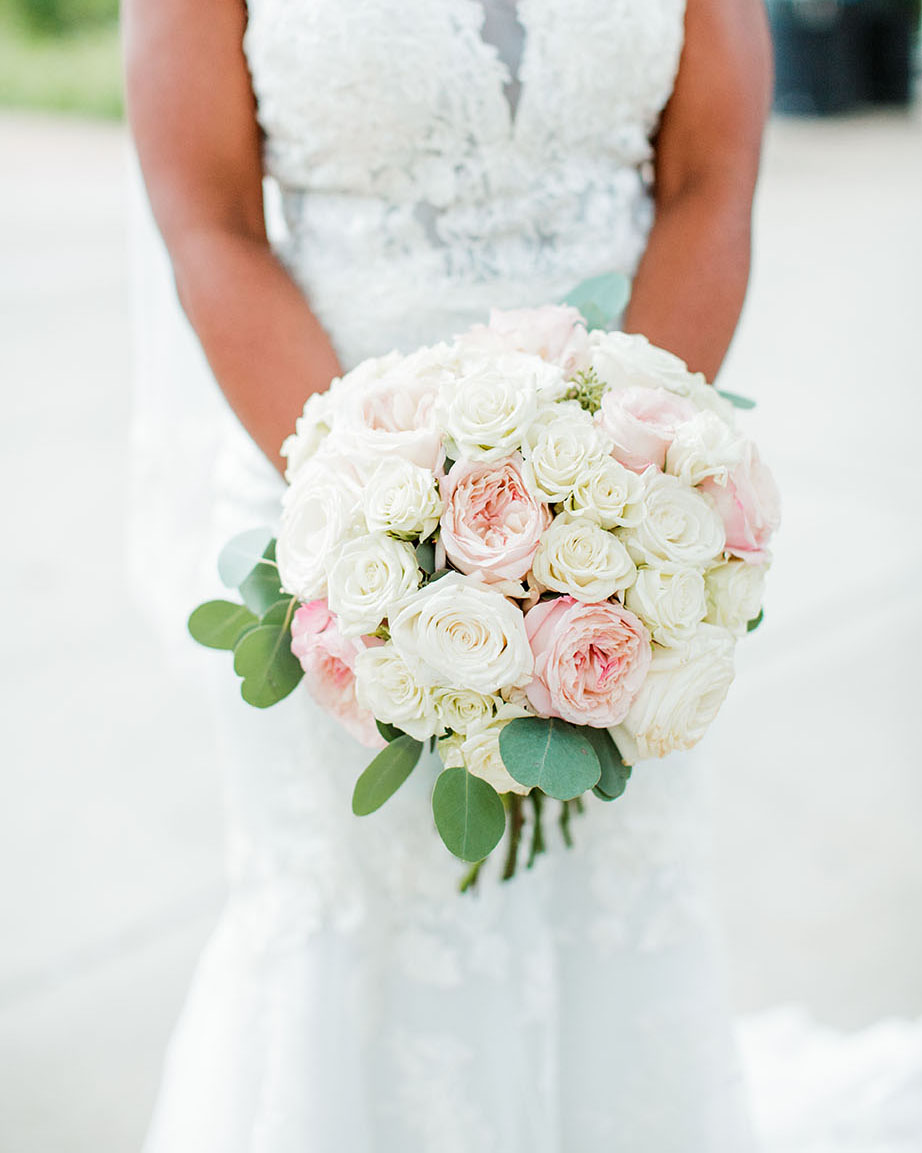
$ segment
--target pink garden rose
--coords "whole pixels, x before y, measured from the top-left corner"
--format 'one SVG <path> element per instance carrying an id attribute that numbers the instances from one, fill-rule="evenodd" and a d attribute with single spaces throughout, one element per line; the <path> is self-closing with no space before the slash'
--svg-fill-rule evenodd
<path id="1" fill-rule="evenodd" d="M 754 444 L 747 441 L 742 460 L 730 470 L 726 484 L 721 484 L 713 478 L 708 478 L 698 487 L 712 496 L 724 523 L 726 535 L 726 551 L 752 564 L 761 564 L 770 559 L 768 547 L 771 536 L 780 525 L 780 495 L 770 470 L 761 460 Z"/>
<path id="2" fill-rule="evenodd" d="M 614 441 L 613 457 L 628 468 L 639 473 L 651 464 L 662 471 L 665 465 L 666 455 L 679 427 L 694 417 L 698 410 L 691 401 L 662 388 L 631 387 L 623 390 L 610 390 L 605 393 L 596 420 L 601 429 Z"/>
<path id="3" fill-rule="evenodd" d="M 517 453 L 497 462 L 457 461 L 439 485 L 446 507 L 441 520 L 440 540 L 448 559 L 464 574 L 478 573 L 486 583 L 520 579 L 529 571 L 543 531 L 551 521 L 550 509 L 528 488 L 522 474 L 523 458 Z"/>
<path id="4" fill-rule="evenodd" d="M 581 314 L 574 307 L 559 305 L 547 305 L 535 308 L 503 311 L 494 309 L 490 314 L 489 324 L 475 326 L 463 338 L 465 342 L 490 351 L 517 351 L 539 356 L 546 361 L 558 366 L 569 376 L 590 366 L 589 339 Z"/>
<path id="5" fill-rule="evenodd" d="M 356 658 L 366 647 L 363 638 L 345 638 L 338 629 L 335 616 L 328 610 L 327 601 L 320 599 L 299 607 L 293 617 L 291 650 L 302 665 L 308 690 L 317 702 L 334 716 L 367 748 L 381 748 L 385 744 L 377 730 L 373 715 L 359 706 L 356 700 L 354 670 Z"/>
<path id="6" fill-rule="evenodd" d="M 640 619 L 617 602 L 583 603 L 568 595 L 536 604 L 525 616 L 525 627 L 535 659 L 535 678 L 526 688 L 527 697 L 537 712 L 544 716 L 556 716 L 575 724 L 608 727 L 621 724 L 647 676 L 652 656 L 650 635 Z"/>

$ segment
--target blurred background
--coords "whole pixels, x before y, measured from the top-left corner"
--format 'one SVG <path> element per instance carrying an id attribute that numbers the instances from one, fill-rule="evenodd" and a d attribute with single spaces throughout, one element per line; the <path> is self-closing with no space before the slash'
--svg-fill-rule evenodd
<path id="1" fill-rule="evenodd" d="M 133 602 L 127 565 L 130 387 L 129 142 L 123 125 L 115 0 L 0 0 L 0 360 L 4 387 L 0 463 L 4 523 L 3 802 L 0 809 L 0 1148 L 15 1153 L 114 1153 L 139 1147 L 153 1101 L 163 1052 L 197 956 L 222 903 L 221 787 L 207 702 L 200 686 L 214 654 L 187 652 L 184 674 L 164 654 L 182 643 L 183 619 L 164 637 Z M 751 293 L 722 384 L 759 400 L 746 422 L 778 476 L 786 503 L 763 627 L 741 648 L 739 678 L 705 748 L 711 767 L 713 874 L 725 926 L 733 1000 L 741 1015 L 792 1004 L 845 1035 L 881 1020 L 922 1016 L 922 770 L 918 718 L 922 640 L 919 433 L 922 411 L 919 270 L 922 266 L 922 120 L 917 99 L 919 0 L 777 0 L 769 5 L 777 51 L 777 111 L 767 136 Z"/>

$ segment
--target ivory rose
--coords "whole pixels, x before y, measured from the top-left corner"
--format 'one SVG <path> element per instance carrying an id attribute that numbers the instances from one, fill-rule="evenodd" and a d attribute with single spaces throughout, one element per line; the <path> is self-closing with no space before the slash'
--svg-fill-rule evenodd
<path id="1" fill-rule="evenodd" d="M 445 508 L 441 521 L 440 539 L 448 558 L 458 570 L 467 574 L 478 573 L 487 584 L 494 580 L 518 580 L 528 572 L 542 533 L 552 518 L 549 510 L 527 485 L 522 473 L 522 457 L 517 453 L 497 463 L 457 461 L 439 485 Z"/>
<path id="2" fill-rule="evenodd" d="M 595 330 L 590 334 L 591 364 L 599 378 L 612 389 L 621 390 L 635 387 L 648 388 L 663 388 L 682 396 L 689 395 L 698 383 L 704 383 L 703 375 L 691 373 L 685 363 L 677 356 L 652 344 L 643 335 Z"/>
<path id="3" fill-rule="evenodd" d="M 525 616 L 525 626 L 535 660 L 535 677 L 526 687 L 527 698 L 540 715 L 558 717 L 578 725 L 609 727 L 622 722 L 644 681 L 651 661 L 651 647 L 649 632 L 635 615 L 616 602 L 585 604 L 568 595 L 537 604 Z"/>
<path id="4" fill-rule="evenodd" d="M 699 625 L 690 641 L 677 647 L 656 649 L 647 678 L 622 723 L 613 729 L 612 735 L 625 761 L 630 764 L 651 757 L 662 757 L 673 751 L 690 749 L 699 741 L 715 717 L 727 694 L 734 675 L 734 638 L 727 630 L 705 623 Z"/>
<path id="5" fill-rule="evenodd" d="M 415 592 L 399 605 L 389 620 L 392 641 L 419 681 L 423 684 L 469 688 L 487 695 L 504 688 L 526 684 L 532 675 L 533 662 L 522 614 L 517 605 L 478 580 L 455 573 L 450 573 Z"/>
<path id="6" fill-rule="evenodd" d="M 502 759 L 499 747 L 500 733 L 510 721 L 519 717 L 531 715 L 530 710 L 507 702 L 500 702 L 496 716 L 482 719 L 471 726 L 466 735 L 452 735 L 439 741 L 439 753 L 446 767 L 463 766 L 473 775 L 485 780 L 500 794 L 513 792 L 525 796 L 531 792 L 531 787 L 522 785 L 511 776 Z"/>
<path id="7" fill-rule="evenodd" d="M 651 469 L 644 476 L 643 516 L 639 524 L 628 529 L 619 529 L 618 534 L 637 564 L 659 567 L 665 564 L 702 569 L 715 560 L 724 549 L 724 531 L 721 519 L 712 502 L 698 490 L 687 486 L 673 476 L 656 472 Z"/>
<path id="8" fill-rule="evenodd" d="M 358 656 L 367 650 L 362 639 L 344 637 L 325 601 L 320 599 L 299 607 L 293 616 L 291 650 L 304 670 L 306 687 L 316 701 L 340 721 L 349 732 L 368 748 L 380 748 L 385 744 L 379 735 L 373 714 L 358 703 L 355 688 L 355 667 Z"/>
<path id="9" fill-rule="evenodd" d="M 532 486 L 550 503 L 561 502 L 567 499 L 588 467 L 607 456 L 609 446 L 587 412 L 578 408 L 561 410 L 557 419 L 544 419 L 536 436 L 530 437 L 525 449 L 525 474 Z"/>
<path id="10" fill-rule="evenodd" d="M 548 305 L 529 309 L 491 311 L 488 326 L 476 325 L 462 339 L 465 343 L 493 351 L 505 349 L 536 355 L 562 369 L 568 377 L 589 367 L 589 338 L 581 315 L 577 309 L 562 305 Z"/>
<path id="11" fill-rule="evenodd" d="M 386 617 L 392 605 L 420 586 L 420 574 L 413 546 L 381 532 L 376 532 L 357 537 L 345 543 L 334 553 L 328 569 L 328 596 L 330 607 L 337 615 L 341 629 L 345 635 L 360 635 L 374 632 Z"/>
<path id="12" fill-rule="evenodd" d="M 634 585 L 627 591 L 624 601 L 627 607 L 638 615 L 651 632 L 654 641 L 661 645 L 670 646 L 690 639 L 700 621 L 705 617 L 708 607 L 704 578 L 698 569 L 667 566 L 657 568 L 640 568 Z"/>
<path id="13" fill-rule="evenodd" d="M 326 596 L 326 560 L 340 544 L 366 531 L 361 509 L 361 482 L 351 460 L 328 450 L 329 437 L 323 448 L 299 469 L 295 481 L 283 495 L 283 510 L 276 550 L 281 586 L 304 603 Z"/>
<path id="14" fill-rule="evenodd" d="M 603 601 L 630 586 L 636 577 L 636 567 L 623 543 L 611 532 L 604 529 L 592 519 L 561 513 L 554 520 L 542 538 L 533 563 L 534 581 L 545 588 L 568 594 L 584 602 Z"/>
<path id="15" fill-rule="evenodd" d="M 366 522 L 371 531 L 380 530 L 405 539 L 430 536 L 438 524 L 442 509 L 442 502 L 433 472 L 400 457 L 387 457 L 381 461 L 370 475 L 363 492 L 363 504 Z"/>
<path id="16" fill-rule="evenodd" d="M 770 559 L 769 542 L 780 523 L 780 495 L 770 470 L 761 460 L 757 449 L 752 442 L 746 441 L 741 461 L 731 469 L 725 485 L 709 477 L 700 487 L 712 497 L 725 526 L 727 551 L 751 564 L 761 564 Z"/>
<path id="17" fill-rule="evenodd" d="M 762 603 L 766 575 L 769 565 L 748 563 L 740 559 L 730 559 L 711 568 L 705 574 L 708 610 L 706 619 L 711 623 L 721 626 L 738 636 L 746 632 L 748 624 L 758 616 Z"/>
<path id="18" fill-rule="evenodd" d="M 600 409 L 596 416 L 598 425 L 614 444 L 610 454 L 627 467 L 639 473 L 651 464 L 662 472 L 665 466 L 667 452 L 681 426 L 695 417 L 697 410 L 691 401 L 658 387 L 630 387 L 620 390 L 610 390 L 603 395 Z"/>
<path id="19" fill-rule="evenodd" d="M 357 700 L 379 720 L 397 727 L 418 740 L 424 740 L 441 732 L 442 727 L 437 714 L 431 688 L 420 683 L 393 644 L 385 644 L 368 648 L 358 656 L 355 667 Z"/>

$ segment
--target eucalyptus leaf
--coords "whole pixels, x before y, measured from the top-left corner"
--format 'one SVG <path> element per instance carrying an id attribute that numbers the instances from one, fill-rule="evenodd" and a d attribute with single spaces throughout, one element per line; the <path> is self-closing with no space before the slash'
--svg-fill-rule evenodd
<path id="1" fill-rule="evenodd" d="M 234 669 L 243 679 L 241 693 L 244 699 L 255 707 L 266 708 L 285 698 L 297 685 L 303 675 L 303 670 L 291 651 L 289 631 L 274 625 L 261 625 L 244 634 L 234 649 Z"/>
<path id="2" fill-rule="evenodd" d="M 718 394 L 727 400 L 736 407 L 745 410 L 749 410 L 756 407 L 756 401 L 752 399 L 736 393 L 727 390 L 717 389 Z"/>
<path id="3" fill-rule="evenodd" d="M 415 551 L 416 559 L 423 572 L 430 576 L 436 571 L 435 552 L 435 545 L 432 539 L 418 542 Z"/>
<path id="4" fill-rule="evenodd" d="M 242 635 L 259 624 L 257 617 L 245 606 L 224 600 L 212 600 L 197 607 L 190 616 L 188 622 L 188 630 L 195 640 L 206 647 L 223 650 L 232 650 Z"/>
<path id="5" fill-rule="evenodd" d="M 596 785 L 601 777 L 601 765 L 593 745 L 581 728 L 555 718 L 526 717 L 513 720 L 502 728 L 499 741 L 501 757 L 512 778 L 523 785 L 540 788 L 545 794 L 560 800 L 571 800 Z"/>
<path id="6" fill-rule="evenodd" d="M 433 814 L 438 831 L 447 848 L 460 859 L 472 862 L 482 860 L 495 848 L 504 835 L 506 820 L 505 808 L 500 797 L 490 784 L 459 766 L 447 769 L 437 779 L 432 797 Z"/>
<path id="7" fill-rule="evenodd" d="M 601 775 L 594 789 L 596 793 L 600 792 L 608 799 L 614 800 L 621 796 L 625 790 L 632 771 L 631 767 L 625 764 L 612 737 L 607 729 L 587 726 L 581 730 L 593 746 L 601 766 Z"/>
<path id="8" fill-rule="evenodd" d="M 389 743 L 397 739 L 405 734 L 399 728 L 387 723 L 376 719 L 376 726 L 381 736 Z"/>
<path id="9" fill-rule="evenodd" d="M 273 536 L 272 528 L 265 526 L 245 531 L 235 536 L 222 548 L 218 558 L 217 565 L 220 578 L 227 587 L 237 588 L 253 569 L 263 556 L 266 548 Z"/>
<path id="10" fill-rule="evenodd" d="M 273 607 L 283 595 L 277 566 L 275 562 L 275 540 L 271 539 L 266 547 L 261 558 L 240 584 L 239 590 L 247 606 L 258 615 L 262 615 Z"/>
<path id="11" fill-rule="evenodd" d="M 285 597 L 275 602 L 262 616 L 260 623 L 264 625 L 272 625 L 290 630 L 291 623 L 297 603 L 295 597 Z"/>
<path id="12" fill-rule="evenodd" d="M 617 798 L 609 796 L 600 789 L 599 786 L 594 786 L 592 790 L 593 793 L 596 797 L 604 802 L 609 803 L 613 802 Z"/>
<path id="13" fill-rule="evenodd" d="M 382 806 L 406 780 L 419 760 L 423 747 L 421 742 L 405 734 L 401 734 L 390 742 L 371 762 L 357 780 L 353 793 L 352 804 L 353 813 L 358 816 L 368 815 Z"/>
<path id="14" fill-rule="evenodd" d="M 764 609 L 761 608 L 757 616 L 748 622 L 747 627 L 747 632 L 752 632 L 760 626 L 764 618 Z"/>
<path id="15" fill-rule="evenodd" d="M 588 328 L 608 329 L 623 311 L 630 297 L 630 281 L 619 272 L 611 272 L 584 280 L 568 293 L 562 302 L 578 309 L 582 315 Z"/>

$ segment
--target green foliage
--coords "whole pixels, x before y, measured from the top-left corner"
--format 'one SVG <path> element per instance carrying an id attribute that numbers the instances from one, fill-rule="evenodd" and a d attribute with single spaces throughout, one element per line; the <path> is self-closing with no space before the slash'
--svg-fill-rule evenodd
<path id="1" fill-rule="evenodd" d="M 433 539 L 428 539 L 417 544 L 415 551 L 416 558 L 420 568 L 424 573 L 430 576 L 436 571 L 435 552 L 435 545 Z"/>
<path id="2" fill-rule="evenodd" d="M 282 595 L 277 565 L 275 561 L 275 540 L 271 539 L 266 546 L 260 559 L 245 578 L 239 583 L 239 590 L 246 604 L 253 612 L 262 615 L 278 602 Z"/>
<path id="3" fill-rule="evenodd" d="M 764 618 L 764 608 L 759 611 L 757 616 L 747 623 L 747 632 L 752 632 L 760 626 Z"/>
<path id="4" fill-rule="evenodd" d="M 243 635 L 259 623 L 258 618 L 244 606 L 224 600 L 212 600 L 197 607 L 190 616 L 188 622 L 189 632 L 196 641 L 206 647 L 223 650 L 233 650 Z"/>
<path id="5" fill-rule="evenodd" d="M 756 401 L 744 396 L 727 390 L 717 389 L 718 394 L 733 404 L 737 408 L 745 410 L 749 410 L 756 407 Z"/>
<path id="6" fill-rule="evenodd" d="M 615 743 L 607 729 L 587 727 L 582 730 L 592 744 L 600 763 L 601 775 L 593 790 L 597 795 L 601 794 L 606 800 L 615 800 L 624 793 L 632 772 L 631 766 L 625 764 Z"/>
<path id="7" fill-rule="evenodd" d="M 592 743 L 587 737 L 584 729 L 555 718 L 516 718 L 503 727 L 498 745 L 502 759 L 511 776 L 521 784 L 541 789 L 547 795 L 563 801 L 573 799 L 594 786 L 600 781 L 601 765 Z"/>
<path id="8" fill-rule="evenodd" d="M 607 388 L 606 384 L 600 380 L 594 369 L 578 372 L 571 382 L 564 396 L 565 400 L 576 400 L 584 410 L 592 414 L 598 412 L 601 407 L 602 398 Z"/>
<path id="9" fill-rule="evenodd" d="M 501 798 L 487 782 L 470 774 L 464 767 L 453 767 L 443 771 L 436 782 L 432 797 L 433 814 L 438 831 L 447 848 L 456 856 L 465 861 L 476 862 L 486 857 L 501 840 L 505 829 L 505 809 Z"/>
<path id="10" fill-rule="evenodd" d="M 401 730 L 394 726 L 376 719 L 376 726 L 382 738 L 389 743 L 396 740 L 405 734 Z"/>
<path id="11" fill-rule="evenodd" d="M 419 760 L 423 746 L 421 742 L 403 733 L 390 742 L 372 761 L 357 780 L 353 794 L 352 805 L 353 813 L 358 816 L 368 815 L 382 806 L 406 780 Z"/>
<path id="12" fill-rule="evenodd" d="M 619 272 L 611 272 L 584 280 L 566 295 L 563 302 L 577 308 L 582 315 L 588 328 L 593 329 L 608 329 L 623 311 L 630 297 L 630 281 Z"/>
<path id="13" fill-rule="evenodd" d="M 228 588 L 238 588 L 266 554 L 267 549 L 273 538 L 272 530 L 266 526 L 245 531 L 235 536 L 225 544 L 218 557 L 217 566 L 222 583 Z"/>
<path id="14" fill-rule="evenodd" d="M 259 708 L 266 708 L 285 698 L 300 682 L 304 671 L 290 650 L 290 628 L 269 624 L 258 626 L 245 633 L 234 648 L 234 670 L 243 680 L 240 693 L 248 703 Z"/>

